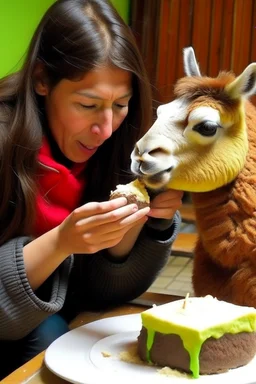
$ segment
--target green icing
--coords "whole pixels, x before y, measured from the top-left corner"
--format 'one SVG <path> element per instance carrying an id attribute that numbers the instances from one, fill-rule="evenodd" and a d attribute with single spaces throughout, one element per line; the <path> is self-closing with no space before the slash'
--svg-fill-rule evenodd
<path id="1" fill-rule="evenodd" d="M 155 331 L 151 329 L 147 329 L 147 361 L 151 363 L 150 354 L 151 349 L 153 345 L 155 335 Z"/>
<path id="2" fill-rule="evenodd" d="M 173 324 L 165 320 L 155 318 L 148 314 L 146 316 L 142 313 L 142 324 L 147 330 L 147 356 L 148 362 L 151 362 L 150 357 L 150 352 L 154 342 L 155 332 L 158 332 L 166 334 L 176 334 L 180 336 L 183 342 L 184 347 L 190 355 L 190 369 L 194 378 L 198 378 L 200 370 L 199 361 L 199 357 L 202 345 L 206 339 L 213 337 L 217 339 L 224 335 L 226 333 L 236 334 L 242 332 L 254 332 L 256 329 L 256 319 L 255 312 L 251 314 L 247 314 L 231 322 L 229 322 L 205 329 L 201 331 L 191 328 L 184 327 L 177 324 Z"/>

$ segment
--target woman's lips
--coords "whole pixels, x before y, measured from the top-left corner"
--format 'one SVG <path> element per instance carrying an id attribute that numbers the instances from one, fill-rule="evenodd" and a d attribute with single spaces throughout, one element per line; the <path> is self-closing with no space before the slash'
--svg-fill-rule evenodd
<path id="1" fill-rule="evenodd" d="M 85 152 L 91 155 L 95 153 L 97 151 L 98 147 L 99 146 L 89 146 L 85 145 L 80 142 L 79 143 L 80 147 L 83 151 L 84 152 Z"/>

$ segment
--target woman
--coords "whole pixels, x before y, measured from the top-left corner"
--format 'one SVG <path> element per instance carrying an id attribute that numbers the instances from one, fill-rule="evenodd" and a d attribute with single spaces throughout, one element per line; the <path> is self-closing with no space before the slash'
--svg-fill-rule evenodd
<path id="1" fill-rule="evenodd" d="M 170 247 L 178 231 L 179 217 L 175 212 L 180 205 L 182 196 L 180 192 L 170 191 L 161 193 L 152 200 L 150 208 L 139 209 L 124 198 L 108 201 L 109 193 L 120 183 L 127 183 L 132 179 L 129 170 L 131 152 L 135 143 L 151 124 L 151 112 L 150 87 L 141 58 L 129 29 L 109 3 L 103 0 L 59 0 L 47 11 L 34 35 L 22 71 L 0 80 L 0 157 L 1 161 L 0 246 L 0 345 L 5 352 L 5 361 L 1 363 L 2 377 L 44 349 L 54 340 L 68 330 L 68 322 L 80 311 L 90 308 L 116 304 L 135 298 L 148 288 L 166 262 L 170 252 Z"/>

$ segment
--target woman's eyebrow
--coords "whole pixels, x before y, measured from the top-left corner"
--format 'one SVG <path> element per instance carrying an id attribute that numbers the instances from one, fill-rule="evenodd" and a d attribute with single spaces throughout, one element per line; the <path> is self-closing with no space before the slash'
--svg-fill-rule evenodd
<path id="1" fill-rule="evenodd" d="M 102 100 L 103 98 L 93 93 L 88 91 L 82 91 L 84 90 L 75 92 L 76 94 L 90 98 L 97 99 L 98 99 Z M 117 98 L 117 99 L 121 99 L 129 97 L 133 96 L 132 95 L 132 91 L 131 91 L 126 94 Z"/>
<path id="2" fill-rule="evenodd" d="M 133 95 L 132 91 L 118 98 L 119 99 L 128 98 L 126 97 L 131 97 Z"/>

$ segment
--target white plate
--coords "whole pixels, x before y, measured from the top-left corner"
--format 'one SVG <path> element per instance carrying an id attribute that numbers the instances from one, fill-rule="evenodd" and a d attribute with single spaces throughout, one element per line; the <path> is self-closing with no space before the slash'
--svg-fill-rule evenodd
<path id="1" fill-rule="evenodd" d="M 58 376 L 72 383 L 79 384 L 98 384 L 107 382 L 113 384 L 132 384 L 132 379 L 136 384 L 139 379 L 145 383 L 150 384 L 176 384 L 191 383 L 191 376 L 184 374 L 178 374 L 174 370 L 172 374 L 167 376 L 159 373 L 159 368 L 142 364 L 128 363 L 130 362 L 120 360 L 120 353 L 129 350 L 131 345 L 135 345 L 141 326 L 140 314 L 133 314 L 99 320 L 77 328 L 65 334 L 52 343 L 48 348 L 45 355 L 45 362 L 47 367 Z M 209 384 L 213 383 L 224 384 L 228 383 L 237 384 L 256 384 L 256 357 L 249 364 L 243 367 L 231 370 L 228 372 L 216 375 L 209 375 L 201 376 L 192 383 Z M 112 356 L 108 357 L 102 356 L 104 352 L 108 352 Z"/>

